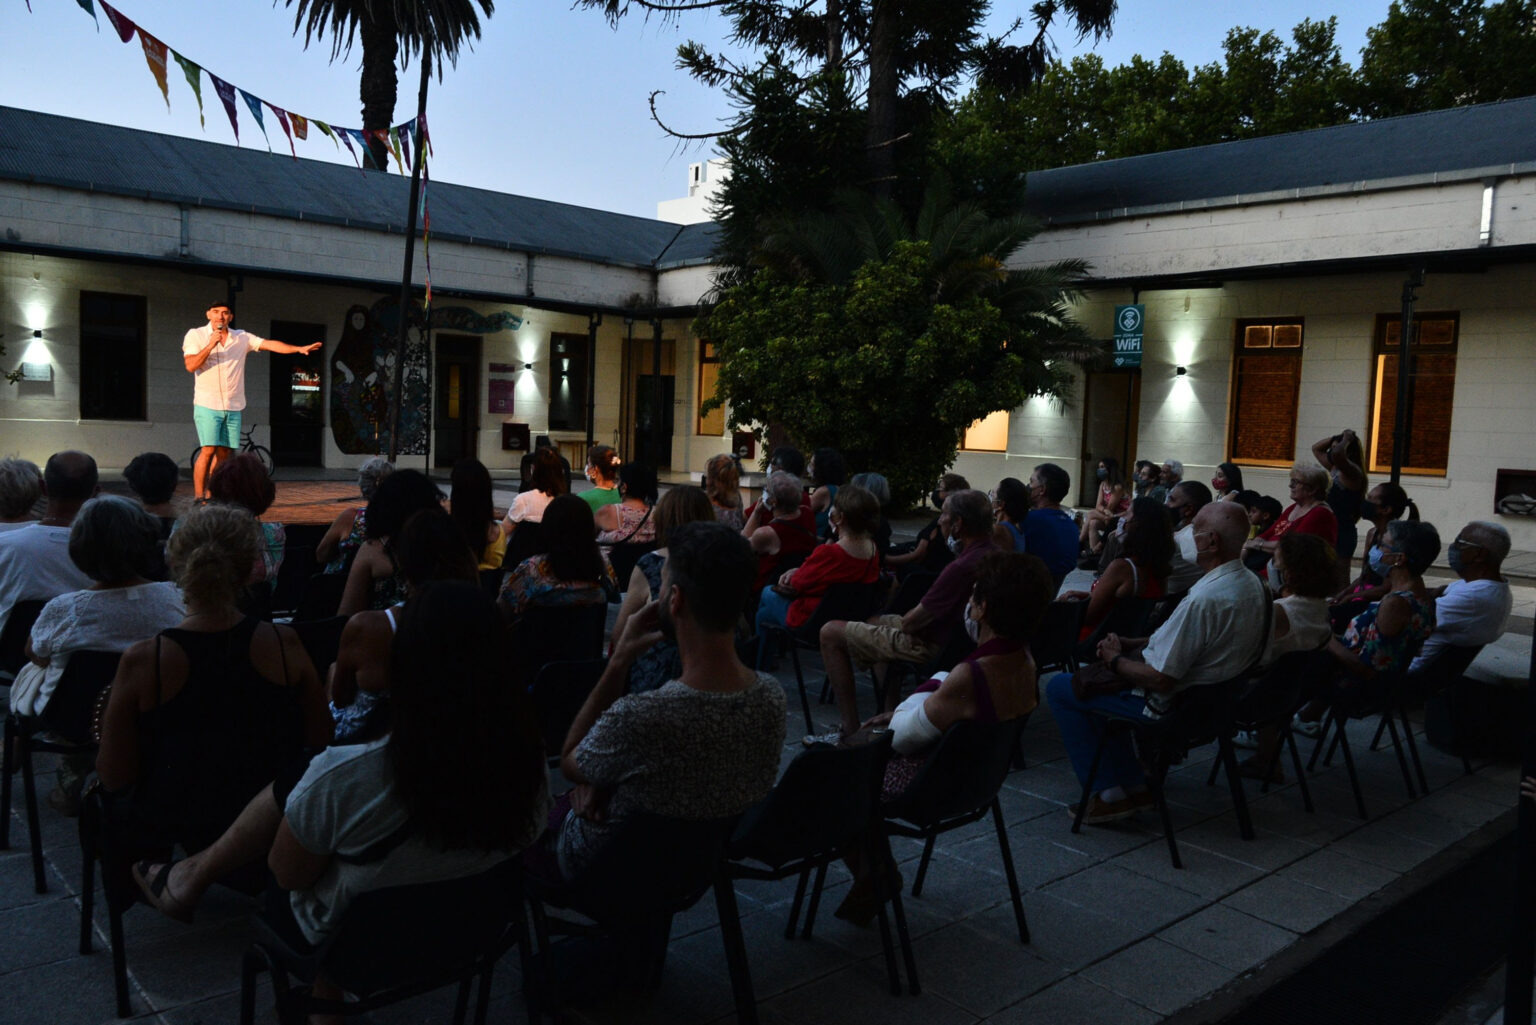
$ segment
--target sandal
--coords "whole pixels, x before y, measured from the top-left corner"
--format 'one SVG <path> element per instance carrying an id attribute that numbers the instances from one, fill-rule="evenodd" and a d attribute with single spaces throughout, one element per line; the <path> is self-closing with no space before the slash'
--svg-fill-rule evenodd
<path id="1" fill-rule="evenodd" d="M 146 859 L 137 863 L 131 869 L 132 876 L 146 903 L 170 918 L 185 923 L 193 922 L 195 909 L 184 904 L 173 896 L 168 889 L 169 874 L 177 861 L 174 859 L 161 863 L 156 871 L 154 863 Z"/>

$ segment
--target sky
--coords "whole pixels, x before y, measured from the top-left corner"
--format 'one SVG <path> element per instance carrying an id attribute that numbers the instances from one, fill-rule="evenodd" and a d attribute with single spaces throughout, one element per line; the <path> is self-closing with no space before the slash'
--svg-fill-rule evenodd
<path id="1" fill-rule="evenodd" d="M 499 0 L 478 41 L 429 89 L 428 116 L 433 140 L 432 178 L 444 181 L 654 218 L 657 201 L 686 195 L 688 165 L 712 155 L 707 143 L 681 146 L 651 120 L 647 97 L 659 88 L 658 109 L 671 127 L 690 134 L 717 130 L 731 111 L 720 93 L 701 86 L 673 67 L 676 46 L 690 38 L 713 44 L 725 34 L 725 22 L 707 11 L 670 25 L 633 14 L 613 30 L 598 12 L 570 10 L 565 0 Z M 203 77 L 204 127 L 199 124 L 196 100 L 174 60 L 168 73 L 170 110 L 148 70 L 138 38 L 124 46 L 98 7 L 100 31 L 75 0 L 29 0 L 0 0 L 0 104 L 233 145 L 234 135 L 210 83 Z M 358 76 L 360 47 L 332 63 L 329 39 L 308 46 L 294 34 L 291 9 L 263 0 L 121 0 L 113 6 L 158 39 L 219 77 L 280 108 L 337 125 L 360 127 Z M 1367 29 L 1383 20 L 1390 0 L 1121 0 L 1112 36 L 1096 44 L 1060 30 L 1052 36 L 1063 59 L 1094 49 L 1110 65 L 1168 51 L 1190 67 L 1219 59 L 1225 32 L 1237 25 L 1274 30 L 1284 38 L 1304 18 L 1338 17 L 1337 41 L 1346 60 L 1356 65 Z M 412 117 L 420 71 L 414 62 L 402 75 L 395 122 Z M 297 150 L 305 158 L 351 161 L 346 152 L 314 132 Z M 267 146 L 242 105 L 240 145 Z M 993 19 L 1000 29 L 1028 5 L 996 3 Z M 266 120 L 273 151 L 287 151 L 287 141 L 269 113 Z"/>

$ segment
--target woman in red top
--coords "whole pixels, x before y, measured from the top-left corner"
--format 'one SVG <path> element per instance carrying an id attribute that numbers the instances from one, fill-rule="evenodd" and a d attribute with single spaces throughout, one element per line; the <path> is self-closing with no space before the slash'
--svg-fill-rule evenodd
<path id="1" fill-rule="evenodd" d="M 1175 546 L 1166 508 L 1152 498 L 1139 498 L 1132 503 L 1130 515 L 1125 524 L 1122 548 L 1123 557 L 1113 560 L 1093 585 L 1091 592 L 1072 591 L 1060 594 L 1057 600 L 1088 600 L 1088 605 L 1078 641 L 1086 640 L 1109 615 L 1116 603 L 1123 598 L 1163 598 Z"/>
<path id="2" fill-rule="evenodd" d="M 768 478 L 760 501 L 752 507 L 742 530 L 758 560 L 758 571 L 753 590 L 762 590 L 782 573 L 781 564 L 798 565 L 816 545 L 813 519 L 802 520 L 802 502 L 802 492 L 799 479 L 784 472 L 775 472 Z"/>
<path id="3" fill-rule="evenodd" d="M 1312 534 L 1322 537 L 1331 547 L 1337 543 L 1338 524 L 1333 512 L 1325 501 L 1329 484 L 1329 475 L 1322 467 L 1312 463 L 1298 462 L 1292 466 L 1289 484 L 1291 503 L 1266 531 L 1244 545 L 1245 552 L 1261 551 L 1271 556 L 1278 546 L 1279 540 L 1289 532 Z"/>
<path id="4" fill-rule="evenodd" d="M 758 635 L 770 624 L 797 628 L 809 621 L 830 585 L 841 583 L 872 583 L 878 579 L 880 566 L 879 552 L 872 535 L 879 519 L 879 503 L 870 491 L 855 485 L 845 485 L 838 489 L 828 517 L 837 540 L 816 547 L 801 566 L 783 573 L 776 588 L 763 591 L 756 619 Z"/>

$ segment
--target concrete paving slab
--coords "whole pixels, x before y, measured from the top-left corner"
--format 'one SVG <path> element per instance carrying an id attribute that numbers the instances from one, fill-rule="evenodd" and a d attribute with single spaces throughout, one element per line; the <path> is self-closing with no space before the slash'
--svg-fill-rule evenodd
<path id="1" fill-rule="evenodd" d="M 1181 869 L 1174 868 L 1166 844 L 1150 844 L 1125 853 L 1111 860 L 1109 864 L 1130 870 L 1159 882 L 1196 895 L 1208 901 L 1218 900 L 1266 874 L 1262 868 L 1229 858 L 1188 841 L 1181 836 L 1178 840 L 1181 857 L 1185 867 Z"/>
<path id="2" fill-rule="evenodd" d="M 1100 864 L 1046 887 L 1040 892 L 1101 913 L 1111 913 L 1151 932 L 1191 913 L 1206 904 L 1201 898 L 1184 890 L 1165 885 L 1136 872 L 1111 864 Z"/>
<path id="3" fill-rule="evenodd" d="M 1228 981 L 1232 975 L 1229 969 L 1153 936 L 1105 960 L 1084 968 L 1081 976 L 1161 1015 L 1168 1015 L 1194 1002 Z"/>
<path id="4" fill-rule="evenodd" d="M 1121 996 L 1109 989 L 1081 977 L 1074 977 L 1063 980 L 988 1019 L 994 1025 L 1150 1025 L 1163 1016 Z"/>
<path id="5" fill-rule="evenodd" d="M 1299 934 L 1308 933 L 1349 908 L 1352 902 L 1331 892 L 1307 884 L 1292 878 L 1276 875 L 1262 879 L 1223 899 L 1222 904 Z"/>
<path id="6" fill-rule="evenodd" d="M 986 1017 L 1060 980 L 1066 974 L 1062 967 L 1042 959 L 1019 942 L 1016 931 L 1009 936 L 1000 936 L 990 930 L 977 929 L 967 922 L 959 922 L 914 941 L 914 953 L 925 992 L 933 993 L 980 1017 Z"/>
<path id="7" fill-rule="evenodd" d="M 975 1015 L 927 989 L 919 996 L 893 996 L 888 989 L 883 965 L 865 961 L 841 970 L 765 1002 L 763 1007 L 787 1020 L 808 1025 L 965 1025 L 979 1020 Z"/>
<path id="8" fill-rule="evenodd" d="M 1353 902 L 1364 898 L 1400 876 L 1399 872 L 1357 860 L 1328 849 L 1318 851 L 1280 870 L 1277 875 L 1322 889 Z"/>
<path id="9" fill-rule="evenodd" d="M 1245 971 L 1264 961 L 1296 941 L 1298 934 L 1217 903 L 1160 931 L 1158 938 L 1237 972 Z"/>
<path id="10" fill-rule="evenodd" d="M 1094 909 L 1082 907 L 1043 893 L 1025 895 L 1025 909 L 1031 937 L 1030 950 L 1041 958 L 1069 971 L 1075 971 L 1129 946 L 1150 934 L 1152 930 L 1144 925 L 1116 916 L 1113 908 Z M 968 921 L 974 928 L 989 933 L 1002 941 L 1017 943 L 1016 923 L 1010 905 L 1003 905 L 978 915 Z"/>

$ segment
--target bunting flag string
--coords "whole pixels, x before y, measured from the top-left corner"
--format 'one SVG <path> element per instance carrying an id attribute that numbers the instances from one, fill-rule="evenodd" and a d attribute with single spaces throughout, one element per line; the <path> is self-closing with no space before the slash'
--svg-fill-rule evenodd
<path id="1" fill-rule="evenodd" d="M 162 42 L 106 0 L 74 0 L 91 18 L 100 32 L 97 4 L 125 45 L 138 36 L 148 69 L 170 110 L 168 69 L 170 60 L 174 58 L 197 102 L 200 126 L 207 130 L 200 76 L 206 72 L 222 104 L 236 140 L 240 144 L 239 106 L 236 102 L 237 92 L 271 149 L 262 108 L 270 108 L 287 138 L 292 156 L 297 160 L 296 141 L 308 141 L 311 125 L 339 148 L 344 145 L 361 171 L 364 166 L 363 154 L 369 152 L 371 142 L 376 140 L 393 159 L 401 174 L 411 173 L 413 142 L 425 172 L 427 156 L 433 152 L 424 114 L 386 129 L 348 128 L 289 111 L 232 84 Z"/>

